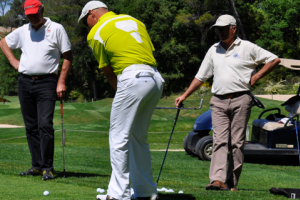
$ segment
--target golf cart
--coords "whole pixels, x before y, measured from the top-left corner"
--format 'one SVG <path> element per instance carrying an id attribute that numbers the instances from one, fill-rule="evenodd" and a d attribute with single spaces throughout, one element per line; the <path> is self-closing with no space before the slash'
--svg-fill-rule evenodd
<path id="1" fill-rule="evenodd" d="M 245 158 L 252 156 L 295 156 L 299 155 L 299 139 L 298 131 L 300 131 L 299 117 L 300 111 L 300 98 L 299 94 L 300 88 L 300 84 L 297 95 L 291 98 L 283 104 L 288 112 L 293 114 L 293 116 L 286 117 L 281 114 L 281 110 L 278 108 L 274 108 L 265 110 L 259 115 L 258 119 L 253 120 L 252 125 L 251 141 L 245 141 L 244 152 Z M 213 145 L 213 137 L 209 134 L 212 133 L 211 110 L 208 110 L 199 116 L 196 120 L 193 126 L 193 130 L 184 138 L 183 146 L 187 154 L 196 156 L 203 160 L 211 160 Z M 296 70 L 300 69 L 292 66 L 300 66 L 300 60 L 281 59 L 281 65 Z M 285 117 L 285 123 L 278 123 L 278 121 Z"/>

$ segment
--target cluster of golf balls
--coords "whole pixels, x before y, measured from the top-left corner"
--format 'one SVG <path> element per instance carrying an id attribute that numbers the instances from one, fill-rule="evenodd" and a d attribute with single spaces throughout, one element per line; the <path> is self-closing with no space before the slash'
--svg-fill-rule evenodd
<path id="1" fill-rule="evenodd" d="M 102 193 L 106 192 L 105 191 L 105 189 L 99 188 L 97 188 L 97 192 Z"/>
<path id="2" fill-rule="evenodd" d="M 159 192 L 163 192 L 174 193 L 174 190 L 172 189 L 168 189 L 164 187 L 160 189 L 158 187 L 157 191 Z M 181 194 L 185 192 L 182 191 L 177 192 Z"/>

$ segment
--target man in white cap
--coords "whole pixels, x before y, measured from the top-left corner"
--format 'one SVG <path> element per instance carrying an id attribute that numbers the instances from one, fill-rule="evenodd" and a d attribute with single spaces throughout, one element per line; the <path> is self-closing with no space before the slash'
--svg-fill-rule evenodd
<path id="1" fill-rule="evenodd" d="M 210 183 L 206 187 L 207 190 L 227 190 L 236 191 L 242 168 L 244 156 L 243 152 L 246 128 L 250 116 L 252 101 L 250 94 L 251 87 L 260 79 L 269 73 L 280 63 L 280 59 L 275 55 L 267 51 L 248 41 L 242 40 L 235 35 L 236 31 L 236 21 L 231 15 L 221 15 L 213 26 L 215 27 L 220 38 L 220 42 L 215 44 L 210 48 L 201 64 L 200 68 L 194 79 L 185 93 L 179 97 L 175 99 L 175 105 L 177 106 L 201 86 L 209 77 L 214 76 L 212 88 L 213 97 L 210 102 L 212 113 L 213 139 L 213 151 L 210 169 Z M 255 74 L 253 72 L 258 64 L 265 64 L 261 70 Z M 230 150 L 231 154 L 226 176 L 227 160 L 228 150 Z"/>
<path id="2" fill-rule="evenodd" d="M 108 12 L 107 6 L 103 3 L 99 1 L 90 1 L 84 7 L 78 21 L 82 20 L 90 29 L 87 39 L 89 45 L 92 49 L 95 57 L 109 82 L 116 92 L 111 111 L 109 139 L 112 172 L 107 195 L 97 195 L 97 199 L 103 200 L 110 199 L 128 200 L 133 199 L 146 199 L 153 200 L 157 198 L 157 188 L 153 181 L 149 146 L 147 142 L 147 136 L 152 114 L 162 94 L 164 81 L 156 68 L 157 64 L 153 56 L 154 48 L 144 24 L 138 20 L 128 15 L 117 15 L 112 12 Z M 131 195 L 130 188 L 130 180 L 135 194 Z"/>
<path id="3" fill-rule="evenodd" d="M 57 97 L 63 100 L 66 89 L 65 83 L 69 69 L 70 69 L 73 57 L 72 56 L 71 45 L 66 32 L 62 25 L 51 21 L 49 18 L 43 17 L 44 9 L 42 3 L 38 0 L 26 0 L 23 5 L 24 12 L 30 23 L 22 26 L 6 36 L 0 43 L 0 47 L 14 69 L 20 73 L 18 80 L 18 94 L 23 118 L 26 129 L 26 134 L 29 148 L 31 155 L 31 168 L 27 171 L 20 173 L 21 176 L 32 175 L 42 175 L 43 180 L 53 179 L 54 136 L 53 121 L 54 110 Z M 20 60 L 17 60 L 10 49 L 22 49 L 22 54 Z M 60 75 L 57 81 L 58 70 L 61 54 L 64 58 Z"/>

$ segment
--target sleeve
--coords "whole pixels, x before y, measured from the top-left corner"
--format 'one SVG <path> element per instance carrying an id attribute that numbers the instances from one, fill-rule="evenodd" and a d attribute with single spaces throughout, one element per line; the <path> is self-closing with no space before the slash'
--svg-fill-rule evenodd
<path id="1" fill-rule="evenodd" d="M 59 30 L 57 38 L 58 40 L 58 47 L 61 53 L 64 53 L 71 50 L 71 44 L 67 34 L 63 26 L 61 25 L 60 25 L 58 30 Z"/>
<path id="2" fill-rule="evenodd" d="M 203 82 L 212 77 L 214 68 L 211 56 L 211 52 L 213 48 L 211 47 L 205 56 L 204 60 L 202 62 L 197 74 L 195 74 L 197 75 L 194 77 Z"/>
<path id="3" fill-rule="evenodd" d="M 262 48 L 255 44 L 253 44 L 252 53 L 252 57 L 253 55 L 254 61 L 258 64 L 264 64 L 269 62 L 279 57 L 274 54 Z"/>
<path id="4" fill-rule="evenodd" d="M 21 48 L 22 45 L 20 36 L 22 35 L 21 33 L 22 27 L 21 27 L 17 29 L 12 32 L 5 37 L 6 42 L 9 48 L 12 49 L 12 50 Z"/>
<path id="5" fill-rule="evenodd" d="M 98 41 L 93 39 L 90 40 L 88 40 L 88 43 L 92 50 L 95 58 L 98 62 L 99 63 L 99 67 L 100 69 L 105 67 L 109 65 L 110 65 L 110 60 L 109 62 L 108 55 L 106 53 L 105 46 Z"/>

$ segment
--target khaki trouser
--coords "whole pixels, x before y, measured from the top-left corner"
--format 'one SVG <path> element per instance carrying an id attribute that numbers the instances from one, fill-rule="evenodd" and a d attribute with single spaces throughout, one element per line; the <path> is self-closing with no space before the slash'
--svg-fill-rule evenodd
<path id="1" fill-rule="evenodd" d="M 212 113 L 213 139 L 213 151 L 210 168 L 210 172 L 209 176 L 211 182 L 218 180 L 224 182 L 233 187 L 238 184 L 239 177 L 241 173 L 244 157 L 243 153 L 245 136 L 246 129 L 249 118 L 250 117 L 252 100 L 249 94 L 244 94 L 244 95 L 237 97 L 229 99 L 217 96 L 213 96 L 210 102 Z M 229 158 L 228 170 L 227 175 L 227 181 L 226 178 L 226 172 L 228 155 L 228 151 L 231 151 Z"/>

